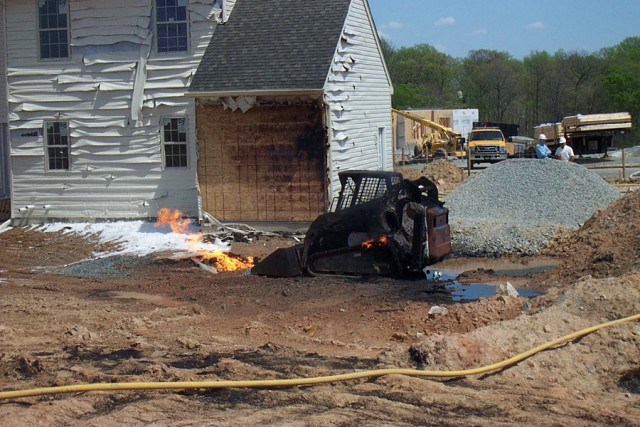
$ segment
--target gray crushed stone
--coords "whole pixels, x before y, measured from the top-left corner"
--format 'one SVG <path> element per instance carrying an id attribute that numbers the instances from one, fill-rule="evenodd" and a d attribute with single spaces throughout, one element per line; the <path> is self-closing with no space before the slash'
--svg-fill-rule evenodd
<path id="1" fill-rule="evenodd" d="M 113 255 L 80 261 L 63 267 L 56 270 L 57 274 L 80 277 L 102 278 L 125 277 L 130 276 L 133 269 L 142 265 L 151 264 L 156 261 L 154 257 L 150 256 L 146 256 L 142 257 L 134 255 Z"/>
<path id="2" fill-rule="evenodd" d="M 483 257 L 497 257 L 505 255 L 518 255 L 525 256 L 536 255 L 553 234 L 560 228 L 578 228 L 596 212 L 621 196 L 620 192 L 592 171 L 578 164 L 553 160 L 523 159 L 509 159 L 495 164 L 475 174 L 445 197 L 445 205 L 449 210 L 449 215 L 454 255 L 460 256 Z"/>

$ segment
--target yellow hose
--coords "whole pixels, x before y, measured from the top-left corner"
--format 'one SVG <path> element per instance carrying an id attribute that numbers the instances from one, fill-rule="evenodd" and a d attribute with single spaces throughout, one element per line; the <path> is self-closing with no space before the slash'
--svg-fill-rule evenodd
<path id="1" fill-rule="evenodd" d="M 307 378 L 264 380 L 236 380 L 185 382 L 144 382 L 122 383 L 99 383 L 37 388 L 24 390 L 0 392 L 0 400 L 34 396 L 77 392 L 123 390 L 192 389 L 250 388 L 285 387 L 326 383 L 382 376 L 394 374 L 421 377 L 455 377 L 479 374 L 503 368 L 521 361 L 539 352 L 554 346 L 580 337 L 604 328 L 631 321 L 640 320 L 640 313 L 632 316 L 604 323 L 581 330 L 538 346 L 518 355 L 497 363 L 473 369 L 449 371 L 430 371 L 411 369 L 382 369 L 327 376 Z"/>

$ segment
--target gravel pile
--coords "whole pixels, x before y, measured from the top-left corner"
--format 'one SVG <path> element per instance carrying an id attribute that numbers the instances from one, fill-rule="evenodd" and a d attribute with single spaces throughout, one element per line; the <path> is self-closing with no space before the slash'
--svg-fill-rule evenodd
<path id="1" fill-rule="evenodd" d="M 523 159 L 513 159 L 498 163 L 473 175 L 446 197 L 445 202 L 450 212 L 450 222 L 454 254 L 461 256 L 494 257 L 510 254 L 526 256 L 538 254 L 540 249 L 558 228 L 578 228 L 599 209 L 604 207 L 621 196 L 620 192 L 593 172 L 574 163 L 551 160 Z"/>
<path id="2" fill-rule="evenodd" d="M 84 260 L 61 268 L 56 271 L 59 274 L 70 276 L 98 278 L 107 277 L 128 277 L 133 269 L 141 265 L 154 263 L 155 259 L 151 256 L 142 257 L 134 255 L 112 255 L 88 260 Z"/>

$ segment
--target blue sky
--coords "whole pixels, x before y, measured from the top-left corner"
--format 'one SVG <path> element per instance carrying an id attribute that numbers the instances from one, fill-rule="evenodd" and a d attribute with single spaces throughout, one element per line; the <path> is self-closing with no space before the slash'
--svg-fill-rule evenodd
<path id="1" fill-rule="evenodd" d="M 640 0 L 368 0 L 378 32 L 396 48 L 413 46 L 422 43 L 430 44 L 442 52 L 457 58 L 465 58 L 470 50 L 487 49 L 509 52 L 516 59 L 522 59 L 533 51 L 545 51 L 552 54 L 560 50 L 594 53 L 602 48 L 616 45 L 626 38 L 632 36 L 640 36 Z"/>

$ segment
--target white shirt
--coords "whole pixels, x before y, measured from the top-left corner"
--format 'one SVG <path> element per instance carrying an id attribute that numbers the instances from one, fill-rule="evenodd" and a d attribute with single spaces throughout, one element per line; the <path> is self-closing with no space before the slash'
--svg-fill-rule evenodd
<path id="1" fill-rule="evenodd" d="M 572 148 L 566 144 L 562 144 L 562 145 L 558 147 L 555 153 L 555 156 L 560 158 L 559 159 L 563 161 L 567 161 L 567 162 L 574 157 L 574 153 Z"/>

